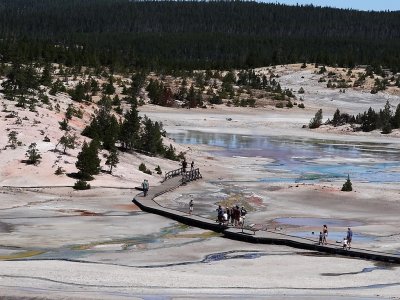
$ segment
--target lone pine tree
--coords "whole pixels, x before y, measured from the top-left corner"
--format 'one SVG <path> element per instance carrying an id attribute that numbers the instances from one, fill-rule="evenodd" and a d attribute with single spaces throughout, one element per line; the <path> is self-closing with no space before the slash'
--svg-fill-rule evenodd
<path id="1" fill-rule="evenodd" d="M 345 183 L 344 183 L 342 188 L 341 191 L 352 191 L 352 183 L 351 183 L 349 175 L 348 176 L 348 177 Z"/>

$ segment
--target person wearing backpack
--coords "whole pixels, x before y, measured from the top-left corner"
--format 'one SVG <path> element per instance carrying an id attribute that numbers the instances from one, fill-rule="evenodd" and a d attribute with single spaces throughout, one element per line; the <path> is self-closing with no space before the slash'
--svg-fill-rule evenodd
<path id="1" fill-rule="evenodd" d="M 144 197 L 146 197 L 149 189 L 149 184 L 147 179 L 144 179 L 143 183 L 142 184 L 143 193 Z"/>

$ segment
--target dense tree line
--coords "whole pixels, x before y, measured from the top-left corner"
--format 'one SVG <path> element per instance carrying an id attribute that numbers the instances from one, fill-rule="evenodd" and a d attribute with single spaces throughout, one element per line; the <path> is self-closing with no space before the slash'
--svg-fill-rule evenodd
<path id="1" fill-rule="evenodd" d="M 400 12 L 366 12 L 307 6 L 290 6 L 243 1 L 141 1 L 119 0 L 0 0 L 0 57 L 3 62 L 15 61 L 22 62 L 38 61 L 63 63 L 70 66 L 81 65 L 93 66 L 108 65 L 114 69 L 142 67 L 157 68 L 241 68 L 307 61 L 330 65 L 352 66 L 356 64 L 375 64 L 389 67 L 396 71 L 400 70 Z"/>
<path id="2" fill-rule="evenodd" d="M 360 113 L 356 116 L 350 115 L 346 113 L 341 113 L 339 109 L 336 110 L 333 116 L 332 120 L 328 120 L 326 123 L 335 126 L 340 126 L 346 124 L 357 124 L 359 125 L 358 129 L 367 132 L 379 129 L 384 134 L 392 133 L 392 129 L 400 129 L 400 104 L 396 107 L 395 111 L 393 111 L 389 102 L 387 101 L 383 109 L 381 109 L 377 113 L 371 106 L 366 112 Z"/>

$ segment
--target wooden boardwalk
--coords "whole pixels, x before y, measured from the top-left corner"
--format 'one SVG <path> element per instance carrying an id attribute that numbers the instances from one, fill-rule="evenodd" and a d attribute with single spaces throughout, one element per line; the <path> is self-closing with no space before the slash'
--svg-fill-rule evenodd
<path id="1" fill-rule="evenodd" d="M 160 195 L 177 188 L 183 184 L 182 179 L 187 182 L 187 175 L 176 175 L 167 179 L 159 186 L 152 187 L 145 198 L 142 192 L 134 197 L 133 201 L 141 210 L 169 218 L 187 225 L 222 233 L 226 238 L 251 243 L 283 245 L 300 249 L 316 251 L 329 254 L 387 262 L 400 264 L 400 255 L 396 255 L 392 253 L 387 253 L 357 248 L 353 248 L 350 250 L 345 250 L 338 244 L 318 245 L 315 240 L 287 235 L 279 232 L 265 230 L 253 231 L 248 228 L 237 228 L 220 225 L 214 220 L 195 215 L 191 215 L 180 211 L 164 207 L 159 204 L 153 199 Z M 200 172 L 197 171 L 200 176 L 195 179 L 201 178 Z"/>

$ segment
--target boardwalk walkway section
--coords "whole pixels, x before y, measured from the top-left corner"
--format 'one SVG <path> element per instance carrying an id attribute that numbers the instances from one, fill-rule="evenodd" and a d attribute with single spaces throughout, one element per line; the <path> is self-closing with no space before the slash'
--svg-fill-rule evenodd
<path id="1" fill-rule="evenodd" d="M 390 253 L 379 252 L 365 249 L 353 248 L 347 251 L 337 244 L 319 245 L 314 240 L 292 236 L 273 231 L 262 230 L 254 232 L 248 228 L 237 228 L 220 225 L 213 220 L 199 216 L 193 215 L 159 205 L 153 198 L 177 188 L 183 184 L 201 178 L 200 171 L 197 169 L 189 171 L 197 174 L 185 174 L 182 169 L 178 169 L 171 172 L 159 186 L 151 187 L 146 197 L 141 193 L 135 196 L 133 201 L 141 210 L 152 213 L 172 219 L 187 225 L 209 230 L 223 234 L 225 238 L 251 243 L 267 244 L 282 245 L 300 249 L 315 251 L 329 254 L 387 262 L 400 264 L 400 256 Z"/>

